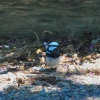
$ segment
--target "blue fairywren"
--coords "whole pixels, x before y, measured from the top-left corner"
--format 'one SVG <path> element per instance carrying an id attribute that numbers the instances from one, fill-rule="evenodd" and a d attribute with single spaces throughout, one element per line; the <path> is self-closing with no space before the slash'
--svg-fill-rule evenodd
<path id="1" fill-rule="evenodd" d="M 60 56 L 59 47 L 58 49 L 59 44 L 56 42 L 52 42 L 48 44 L 44 43 L 46 44 L 45 47 L 46 51 L 45 64 L 49 67 L 55 67 L 59 64 L 60 60 Z"/>

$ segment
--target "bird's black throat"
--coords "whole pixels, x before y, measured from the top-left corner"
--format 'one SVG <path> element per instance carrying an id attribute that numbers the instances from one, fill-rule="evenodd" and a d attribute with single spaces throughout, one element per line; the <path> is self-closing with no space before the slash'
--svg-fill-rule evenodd
<path id="1" fill-rule="evenodd" d="M 61 55 L 59 53 L 57 54 L 48 54 L 47 52 L 46 56 L 49 57 L 53 58 L 57 58 Z"/>

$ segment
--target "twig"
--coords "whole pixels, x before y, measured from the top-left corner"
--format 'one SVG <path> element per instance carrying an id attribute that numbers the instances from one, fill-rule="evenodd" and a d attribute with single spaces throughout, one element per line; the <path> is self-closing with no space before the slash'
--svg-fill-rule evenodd
<path id="1" fill-rule="evenodd" d="M 49 31 L 45 30 L 44 32 L 43 30 L 42 36 L 43 38 L 43 35 L 48 33 L 49 34 L 53 35 L 53 33 Z"/>
<path id="2" fill-rule="evenodd" d="M 39 39 L 40 40 L 38 35 L 35 31 L 34 33 L 36 36 L 38 44 L 39 43 Z"/>
<path id="3" fill-rule="evenodd" d="M 77 48 L 78 51 L 80 47 L 83 43 L 82 41 Z"/>

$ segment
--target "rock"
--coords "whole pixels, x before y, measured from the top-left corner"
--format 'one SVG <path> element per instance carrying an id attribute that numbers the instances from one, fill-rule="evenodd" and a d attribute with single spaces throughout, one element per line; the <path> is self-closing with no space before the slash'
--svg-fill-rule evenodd
<path id="1" fill-rule="evenodd" d="M 61 88 L 54 86 L 50 87 L 45 87 L 39 92 L 42 93 L 53 93 L 61 91 Z"/>
<path id="2" fill-rule="evenodd" d="M 43 68 L 39 67 L 33 67 L 28 70 L 31 72 L 44 72 L 45 70 Z"/>
<path id="3" fill-rule="evenodd" d="M 11 90 L 18 89 L 18 85 L 15 84 L 11 85 L 13 84 L 9 85 L 6 85 L 4 88 L 4 94 L 6 94 L 10 92 Z"/>
<path id="4" fill-rule="evenodd" d="M 85 100 L 95 100 L 91 97 L 87 97 L 87 99 Z M 95 99 L 98 100 L 100 99 Z"/>
<path id="5" fill-rule="evenodd" d="M 3 47 L 7 49 L 11 48 L 10 47 L 9 45 L 4 45 Z"/>
<path id="6" fill-rule="evenodd" d="M 7 73 L 8 69 L 5 67 L 0 67 L 0 74 L 4 74 Z"/>
<path id="7" fill-rule="evenodd" d="M 69 71 L 68 70 L 69 65 L 65 64 L 61 64 L 57 67 L 56 72 L 61 72 L 65 73 Z"/>
<path id="8" fill-rule="evenodd" d="M 43 88 L 42 86 L 35 86 L 29 89 L 31 93 L 36 93 L 40 92 Z"/>
<path id="9" fill-rule="evenodd" d="M 69 74 L 71 72 L 72 73 L 76 73 L 77 72 L 77 68 L 76 65 L 69 65 L 68 70 Z"/>
<path id="10" fill-rule="evenodd" d="M 26 79 L 25 74 L 23 73 L 16 73 L 16 77 L 18 81 L 19 84 L 24 84 Z"/>
<path id="11" fill-rule="evenodd" d="M 17 78 L 16 75 L 10 72 L 8 72 L 8 77 L 10 78 L 10 82 L 13 82 L 11 83 L 16 82 L 17 82 Z"/>

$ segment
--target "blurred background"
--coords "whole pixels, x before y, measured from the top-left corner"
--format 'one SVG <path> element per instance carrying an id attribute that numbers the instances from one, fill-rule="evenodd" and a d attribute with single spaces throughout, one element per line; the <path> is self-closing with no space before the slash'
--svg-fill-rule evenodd
<path id="1" fill-rule="evenodd" d="M 63 37 L 66 35 L 73 37 L 77 37 L 81 35 L 86 32 L 91 32 L 95 35 L 99 36 L 100 32 L 100 1 L 98 0 L 0 0 L 0 38 L 6 37 L 4 38 L 14 37 L 16 36 L 20 38 L 26 38 L 24 37 L 31 38 L 35 36 L 34 33 L 35 31 L 41 38 L 41 33 L 45 30 L 51 31 L 55 36 L 60 37 L 62 36 Z"/>

